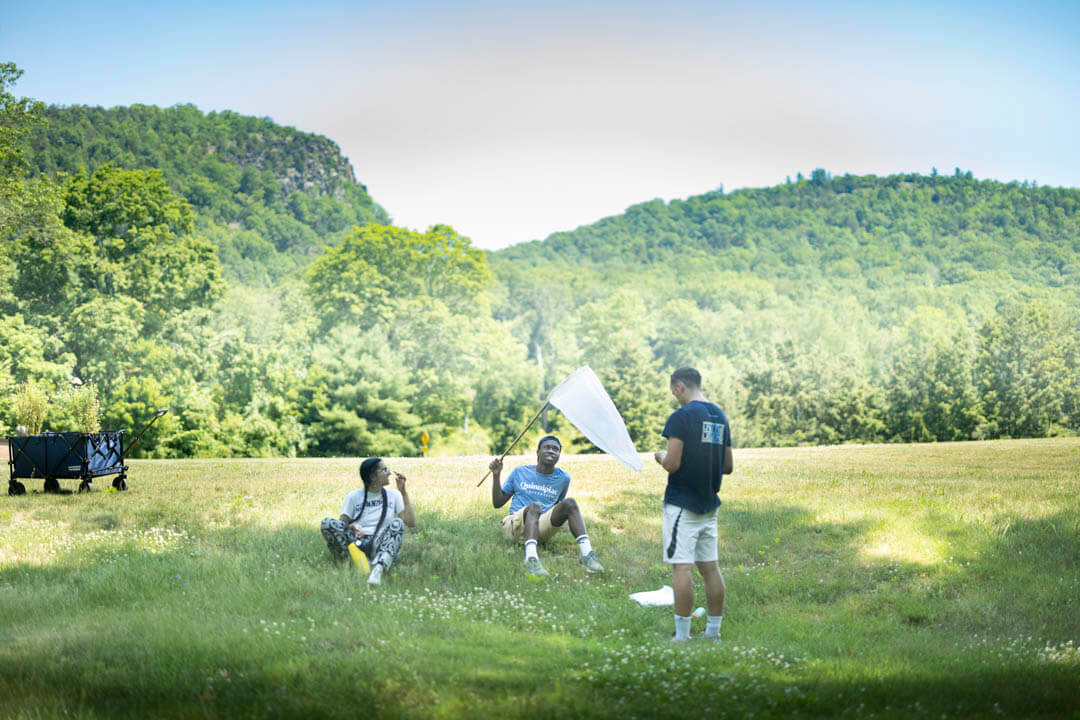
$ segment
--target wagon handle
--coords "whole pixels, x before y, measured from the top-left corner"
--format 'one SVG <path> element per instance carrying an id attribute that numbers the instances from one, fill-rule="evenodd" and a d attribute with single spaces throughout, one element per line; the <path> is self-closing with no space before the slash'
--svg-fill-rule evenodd
<path id="1" fill-rule="evenodd" d="M 167 413 L 170 410 L 167 408 L 163 408 L 157 410 L 151 420 L 142 430 L 121 454 L 126 459 L 127 454 L 139 441 L 143 435 L 154 423 L 158 419 Z"/>

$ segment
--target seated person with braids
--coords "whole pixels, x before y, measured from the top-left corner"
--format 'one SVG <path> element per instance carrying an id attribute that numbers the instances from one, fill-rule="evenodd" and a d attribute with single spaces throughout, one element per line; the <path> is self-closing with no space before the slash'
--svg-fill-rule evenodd
<path id="1" fill-rule="evenodd" d="M 406 476 L 393 472 L 398 489 L 388 488 L 391 472 L 382 458 L 368 458 L 360 465 L 360 475 L 365 487 L 350 492 L 344 500 L 339 518 L 323 518 L 321 532 L 332 555 L 339 560 L 351 559 L 357 567 L 368 573 L 368 584 L 374 586 L 381 584 L 383 573 L 390 568 L 400 551 L 405 527 L 413 528 L 416 524 L 416 513 L 406 490 Z"/>

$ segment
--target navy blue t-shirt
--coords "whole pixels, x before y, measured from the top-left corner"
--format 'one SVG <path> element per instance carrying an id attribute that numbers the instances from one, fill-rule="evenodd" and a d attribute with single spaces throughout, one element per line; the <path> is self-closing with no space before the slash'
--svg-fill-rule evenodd
<path id="1" fill-rule="evenodd" d="M 669 476 L 663 501 L 697 513 L 709 513 L 722 503 L 717 495 L 720 489 L 724 463 L 725 447 L 732 445 L 730 426 L 726 417 L 719 407 L 710 402 L 692 401 L 673 413 L 669 418 L 661 434 L 666 438 L 677 438 L 683 441 L 683 451 L 679 470 Z"/>

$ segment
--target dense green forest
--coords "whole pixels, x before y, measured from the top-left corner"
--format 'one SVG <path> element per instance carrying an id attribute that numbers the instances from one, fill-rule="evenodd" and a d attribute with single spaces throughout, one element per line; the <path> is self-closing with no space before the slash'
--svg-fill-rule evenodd
<path id="1" fill-rule="evenodd" d="M 275 125 L 272 121 L 225 112 L 204 114 L 191 105 L 180 105 L 165 109 L 145 105 L 107 109 L 82 106 L 42 108 L 45 123 L 32 129 L 25 142 L 32 175 L 75 174 L 80 168 L 92 172 L 105 165 L 128 170 L 160 170 L 167 185 L 193 207 L 197 231 L 215 243 L 228 278 L 245 284 L 269 286 L 305 265 L 328 244 L 334 244 L 356 225 L 388 224 L 389 218 L 355 179 L 351 165 L 341 155 L 338 146 L 326 138 Z"/>
<path id="2" fill-rule="evenodd" d="M 234 113 L 204 113 L 191 106 L 111 108 L 45 106 L 12 93 L 20 71 L 10 62 L 0 68 L 0 433 L 26 423 L 31 429 L 140 428 L 158 406 L 173 409 L 146 436 L 138 451 L 152 456 L 414 455 L 426 430 L 434 453 L 501 452 L 562 376 L 588 362 L 604 381 L 640 450 L 656 448 L 663 420 L 673 407 L 665 376 L 678 365 L 696 364 L 706 377 L 706 393 L 728 410 L 739 446 L 944 440 L 1076 434 L 1080 422 L 1080 190 L 973 179 L 970 173 L 834 177 L 822 169 L 775 187 L 643 203 L 589 226 L 492 253 L 480 251 L 448 225 L 417 232 L 393 226 L 331 140 Z M 575 432 L 553 411 L 544 422 L 573 440 Z"/>

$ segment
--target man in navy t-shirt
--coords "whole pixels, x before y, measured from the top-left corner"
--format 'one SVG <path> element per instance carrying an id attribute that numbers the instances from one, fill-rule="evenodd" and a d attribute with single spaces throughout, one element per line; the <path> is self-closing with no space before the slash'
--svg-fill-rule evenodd
<path id="1" fill-rule="evenodd" d="M 669 417 L 662 434 L 667 440 L 667 449 L 655 453 L 654 458 L 668 473 L 663 510 L 663 561 L 672 565 L 675 600 L 675 641 L 688 640 L 693 603 L 692 568 L 696 563 L 705 583 L 708 612 L 705 637 L 718 642 L 723 611 L 725 584 L 717 563 L 717 512 L 722 475 L 733 472 L 733 463 L 731 431 L 726 417 L 720 408 L 706 399 L 702 392 L 700 374 L 695 368 L 683 367 L 671 374 L 670 389 L 681 407 Z"/>
<path id="2" fill-rule="evenodd" d="M 556 533 L 563 524 L 567 523 L 579 546 L 581 563 L 589 573 L 604 572 L 586 532 L 584 520 L 575 499 L 566 497 L 571 476 L 555 466 L 561 455 L 561 441 L 550 435 L 541 439 L 537 448 L 537 464 L 515 467 L 504 484 L 500 481 L 502 466 L 502 458 L 496 458 L 488 465 L 493 474 L 492 491 L 493 506 L 498 509 L 512 499 L 508 514 L 500 523 L 503 536 L 512 541 L 524 541 L 526 574 L 535 580 L 545 577 L 549 574 L 540 562 L 537 550 L 538 541 L 546 541 Z"/>

